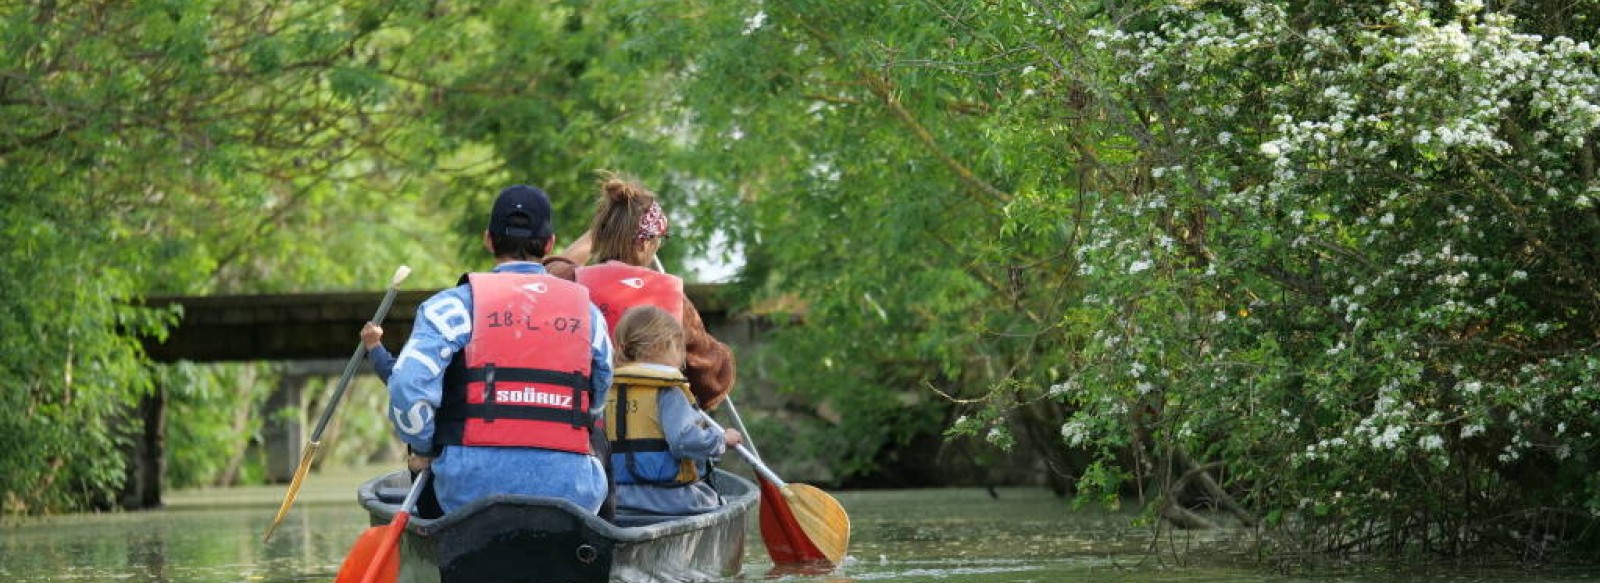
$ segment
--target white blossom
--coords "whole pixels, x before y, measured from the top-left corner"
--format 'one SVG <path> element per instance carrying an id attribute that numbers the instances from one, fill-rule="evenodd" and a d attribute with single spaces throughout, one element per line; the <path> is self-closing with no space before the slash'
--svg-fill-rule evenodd
<path id="1" fill-rule="evenodd" d="M 1424 451 L 1438 451 L 1443 449 L 1444 443 L 1444 439 L 1440 436 L 1433 434 L 1430 434 L 1419 437 L 1418 441 L 1419 447 Z"/>
<path id="2" fill-rule="evenodd" d="M 1067 445 L 1075 447 L 1083 445 L 1088 440 L 1090 436 L 1088 428 L 1081 422 L 1076 420 L 1069 420 L 1061 426 L 1061 433 L 1063 440 Z"/>
<path id="3" fill-rule="evenodd" d="M 758 11 L 757 13 L 745 19 L 744 23 L 744 27 L 741 32 L 742 35 L 749 35 L 763 27 L 768 17 L 764 11 Z"/>

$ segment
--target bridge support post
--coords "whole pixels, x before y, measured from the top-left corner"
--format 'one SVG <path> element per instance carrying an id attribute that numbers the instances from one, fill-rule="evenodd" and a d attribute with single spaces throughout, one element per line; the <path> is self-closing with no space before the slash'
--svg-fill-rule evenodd
<path id="1" fill-rule="evenodd" d="M 164 385 L 158 384 L 150 393 L 141 397 L 138 405 L 131 413 L 138 427 L 129 433 L 128 462 L 120 504 L 125 509 L 148 509 L 162 506 L 162 489 L 165 470 L 165 429 L 164 414 L 167 393 Z"/>
<path id="2" fill-rule="evenodd" d="M 266 480 L 270 483 L 286 483 L 291 480 L 303 454 L 307 438 L 305 425 L 306 413 L 305 387 L 309 377 L 285 370 L 280 378 L 277 389 L 270 395 L 263 410 L 270 413 L 262 429 L 264 445 L 266 452 Z"/>

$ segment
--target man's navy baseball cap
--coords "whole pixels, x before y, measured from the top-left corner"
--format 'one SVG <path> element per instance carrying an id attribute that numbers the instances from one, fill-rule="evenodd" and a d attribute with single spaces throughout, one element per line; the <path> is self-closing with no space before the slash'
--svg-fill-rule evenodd
<path id="1" fill-rule="evenodd" d="M 553 235 L 552 208 L 549 199 L 545 192 L 533 186 L 519 184 L 505 188 L 499 194 L 492 208 L 488 229 L 491 235 L 502 235 L 526 239 L 544 239 Z"/>

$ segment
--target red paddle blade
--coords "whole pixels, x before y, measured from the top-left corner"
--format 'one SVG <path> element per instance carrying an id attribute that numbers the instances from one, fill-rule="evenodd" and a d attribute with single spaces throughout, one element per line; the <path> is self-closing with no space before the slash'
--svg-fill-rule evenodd
<path id="1" fill-rule="evenodd" d="M 797 565 L 832 564 L 827 556 L 813 544 L 799 524 L 781 490 L 769 481 L 758 477 L 760 488 L 760 530 L 769 555 L 776 565 Z"/>
<path id="2" fill-rule="evenodd" d="M 391 529 L 390 525 L 370 527 L 360 535 L 343 562 L 334 583 L 359 583 L 371 564 L 379 559 L 379 552 Z M 380 577 L 387 576 L 382 581 L 393 581 L 397 579 L 399 562 L 397 557 L 393 557 L 388 560 L 384 560 Z"/>

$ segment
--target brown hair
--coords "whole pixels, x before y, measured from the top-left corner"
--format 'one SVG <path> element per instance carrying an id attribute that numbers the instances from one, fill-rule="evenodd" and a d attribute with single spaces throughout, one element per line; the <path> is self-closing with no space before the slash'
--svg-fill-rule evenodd
<path id="1" fill-rule="evenodd" d="M 591 263 L 600 263 L 615 260 L 634 265 L 640 265 L 646 259 L 638 256 L 636 241 L 640 220 L 656 200 L 656 195 L 634 181 L 610 172 L 602 172 L 601 185 L 602 195 L 598 204 L 590 230 L 592 250 Z"/>
<path id="2" fill-rule="evenodd" d="M 654 362 L 648 359 L 657 359 L 676 351 L 681 355 L 684 347 L 684 330 L 676 318 L 661 308 L 642 304 L 626 310 L 617 323 L 613 333 L 619 362 Z M 657 363 L 679 366 L 683 363 Z"/>

